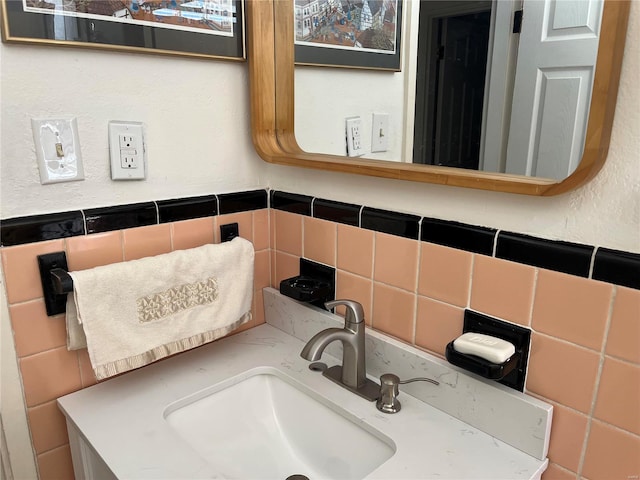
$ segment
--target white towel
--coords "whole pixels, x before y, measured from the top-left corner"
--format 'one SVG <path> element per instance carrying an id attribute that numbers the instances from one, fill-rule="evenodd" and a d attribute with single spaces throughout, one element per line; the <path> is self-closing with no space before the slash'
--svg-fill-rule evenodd
<path id="1" fill-rule="evenodd" d="M 87 342 L 83 327 L 79 322 L 77 309 L 73 293 L 67 294 L 66 313 L 67 348 L 69 351 L 76 350 L 87 348 Z"/>
<path id="2" fill-rule="evenodd" d="M 251 319 L 251 304 L 253 291 L 254 249 L 250 241 L 237 237 L 229 242 L 199 247 L 70 273 L 74 283 L 73 301 L 70 306 L 78 310 L 68 314 L 68 322 L 72 323 L 75 312 L 85 334 L 89 356 L 97 379 L 101 379 L 139 367 L 165 357 L 203 344 L 225 335 Z M 68 333 L 69 347 L 81 348 L 82 338 L 73 326 Z"/>

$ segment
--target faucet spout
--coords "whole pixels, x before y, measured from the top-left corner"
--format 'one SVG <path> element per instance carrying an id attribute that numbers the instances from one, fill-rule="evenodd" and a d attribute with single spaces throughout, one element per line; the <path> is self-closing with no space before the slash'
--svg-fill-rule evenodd
<path id="1" fill-rule="evenodd" d="M 307 342 L 300 354 L 302 358 L 311 361 L 319 360 L 326 347 L 334 341 L 341 341 L 343 348 L 343 359 L 342 366 L 334 366 L 324 371 L 323 375 L 369 400 L 375 400 L 378 394 L 375 390 L 377 385 L 366 378 L 365 355 L 365 330 L 364 313 L 361 305 L 355 301 L 347 300 L 336 300 L 325 304 L 329 309 L 339 305 L 347 306 L 344 328 L 329 328 L 319 332 Z"/>
<path id="2" fill-rule="evenodd" d="M 339 340 L 343 342 L 343 344 L 349 340 L 348 335 L 352 335 L 343 329 L 337 328 L 329 328 L 318 333 L 307 342 L 300 354 L 302 358 L 311 361 L 316 361 L 320 359 L 326 347 L 334 341 Z"/>

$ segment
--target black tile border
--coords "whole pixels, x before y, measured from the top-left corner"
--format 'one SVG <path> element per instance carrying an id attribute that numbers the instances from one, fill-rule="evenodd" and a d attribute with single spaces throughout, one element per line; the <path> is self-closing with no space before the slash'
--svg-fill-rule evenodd
<path id="1" fill-rule="evenodd" d="M 640 290 L 640 254 L 561 241 L 548 240 L 517 233 L 496 231 L 490 228 L 366 207 L 303 195 L 271 190 L 252 190 L 242 192 L 146 202 L 132 204 L 12 218 L 0 221 L 1 246 L 6 247 L 95 233 L 216 215 L 268 208 L 267 200 L 271 199 L 271 208 L 311 216 L 313 203 L 315 217 L 377 231 L 491 256 L 494 252 L 488 248 L 489 242 L 497 233 L 495 257 L 507 260 L 632 288 Z M 356 209 L 362 212 L 357 223 L 352 220 Z M 585 273 L 585 258 L 588 258 L 587 267 Z M 220 200 L 220 212 L 216 205 Z M 593 269 L 589 272 L 592 261 Z"/>
<path id="2" fill-rule="evenodd" d="M 307 216 L 311 216 L 311 208 L 313 197 L 305 195 L 284 192 L 272 190 L 270 199 L 271 201 L 270 206 L 275 209 L 303 215 Z"/>
<path id="3" fill-rule="evenodd" d="M 362 208 L 360 227 L 367 229 L 411 239 L 418 240 L 419 238 L 420 221 L 421 217 L 414 215 L 367 207 Z"/>
<path id="4" fill-rule="evenodd" d="M 640 289 L 640 254 L 633 253 L 609 249 L 600 247 L 596 251 L 592 278 L 598 280 L 636 289 Z"/>
<path id="5" fill-rule="evenodd" d="M 449 221 L 425 217 L 422 221 L 421 236 L 422 241 L 428 242 L 490 256 L 493 254 L 494 241 L 497 230 L 492 228 L 475 226 L 458 222 Z"/>
<path id="6" fill-rule="evenodd" d="M 266 190 L 254 190 L 251 191 L 221 194 L 218 195 L 219 205 L 219 214 L 221 215 L 267 208 L 268 204 L 267 202 L 268 198 Z"/>
<path id="7" fill-rule="evenodd" d="M 358 205 L 317 198 L 313 201 L 313 217 L 321 219 L 354 226 L 359 226 L 359 217 L 362 206 Z"/>
<path id="8" fill-rule="evenodd" d="M 562 241 L 553 241 L 511 232 L 499 232 L 495 257 L 516 262 L 587 278 L 590 270 L 591 259 L 593 255 L 594 247 Z"/>
<path id="9" fill-rule="evenodd" d="M 159 223 L 166 223 L 204 217 L 218 215 L 218 200 L 216 195 L 205 196 L 157 201 L 159 219 Z"/>
<path id="10" fill-rule="evenodd" d="M 2 246 L 11 246 L 35 242 L 64 238 L 74 236 L 84 235 L 85 231 L 84 218 L 82 213 L 79 209 L 78 211 L 72 211 L 49 214 L 45 214 L 8 219 L 0 221 L 0 233 Z"/>
<path id="11" fill-rule="evenodd" d="M 234 213 L 268 208 L 268 193 L 266 189 L 255 190 L 216 195 L 210 195 L 161 200 L 122 205 L 118 205 L 80 210 L 12 218 L 0 220 L 0 232 L 1 246 L 6 247 L 69 237 L 172 222 L 219 215 L 219 202 L 222 213 Z"/>
<path id="12" fill-rule="evenodd" d="M 141 203 L 122 205 L 84 210 L 87 234 L 98 233 L 150 225 L 157 224 L 158 222 L 157 208 L 155 202 L 143 202 Z"/>

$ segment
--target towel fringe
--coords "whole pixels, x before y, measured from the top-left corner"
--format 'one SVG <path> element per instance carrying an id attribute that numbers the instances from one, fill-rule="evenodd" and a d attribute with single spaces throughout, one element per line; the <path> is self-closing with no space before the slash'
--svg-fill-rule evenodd
<path id="1" fill-rule="evenodd" d="M 94 372 L 98 381 L 127 371 L 147 365 L 158 360 L 213 341 L 226 335 L 245 323 L 252 319 L 252 314 L 249 310 L 237 321 L 229 325 L 211 331 L 203 332 L 199 334 L 156 347 L 150 350 L 137 355 L 100 365 L 94 366 Z"/>

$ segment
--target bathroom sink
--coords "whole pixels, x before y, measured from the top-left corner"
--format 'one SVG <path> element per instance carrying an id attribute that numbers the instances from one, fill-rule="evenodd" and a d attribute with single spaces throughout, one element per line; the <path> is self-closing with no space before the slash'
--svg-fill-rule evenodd
<path id="1" fill-rule="evenodd" d="M 395 446 L 392 440 L 367 425 L 357 424 L 357 417 L 350 418 L 347 412 L 273 368 L 259 368 L 248 371 L 221 384 L 182 399 L 168 406 L 164 413 L 165 419 L 174 431 L 225 478 L 266 479 L 284 480 L 293 475 L 302 475 L 312 479 L 362 479 L 395 454 Z"/>

